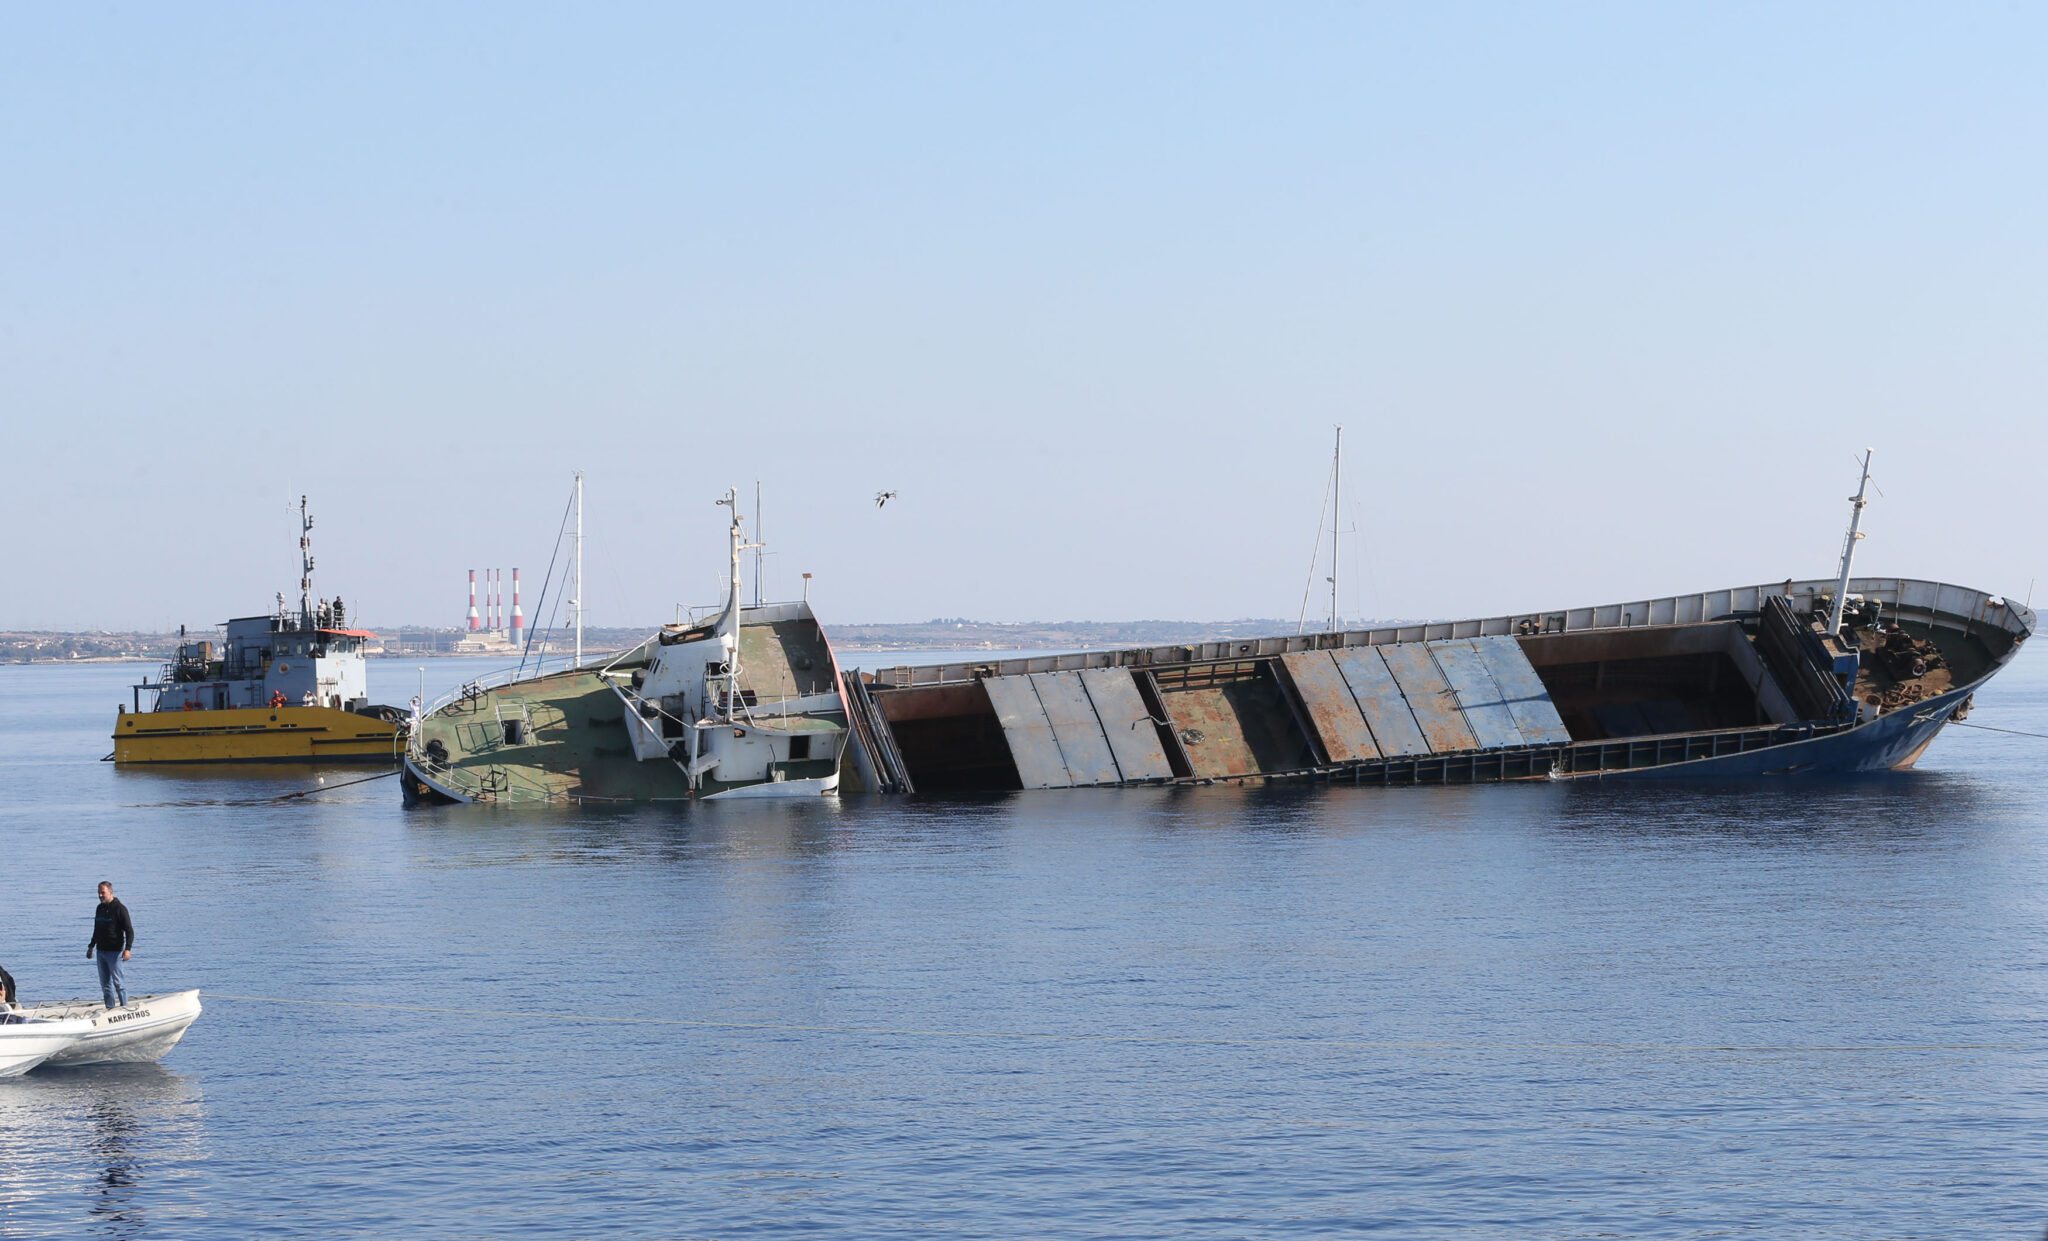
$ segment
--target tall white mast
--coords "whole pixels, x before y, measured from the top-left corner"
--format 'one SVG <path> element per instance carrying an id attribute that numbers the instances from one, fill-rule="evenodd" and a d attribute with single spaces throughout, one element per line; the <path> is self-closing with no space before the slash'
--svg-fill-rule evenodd
<path id="1" fill-rule="evenodd" d="M 1863 536 L 1859 533 L 1860 517 L 1867 502 L 1866 497 L 1870 474 L 1870 466 L 1873 450 L 1867 447 L 1863 463 L 1858 492 L 1850 498 L 1852 503 L 1852 517 L 1849 525 L 1841 560 L 1840 572 L 1827 630 L 1830 635 L 1839 635 L 1844 613 L 1853 557 L 1857 542 Z"/>
<path id="2" fill-rule="evenodd" d="M 762 502 L 761 481 L 756 479 L 756 523 L 754 536 L 755 542 L 754 556 L 755 574 L 753 585 L 753 603 L 756 608 L 762 606 L 763 549 L 766 545 L 762 540 Z"/>
<path id="3" fill-rule="evenodd" d="M 742 521 L 737 504 L 737 488 L 729 488 L 725 497 L 715 503 L 729 508 L 731 515 L 729 527 L 730 571 L 727 602 L 718 620 L 717 631 L 725 656 L 726 714 L 729 719 L 737 714 L 740 706 L 740 685 L 741 669 L 739 648 L 740 614 L 743 597 L 743 584 L 741 570 L 742 552 L 752 548 L 743 541 Z"/>
<path id="4" fill-rule="evenodd" d="M 1342 427 L 1340 423 L 1336 428 L 1335 452 L 1333 462 L 1332 489 L 1332 572 L 1330 577 L 1331 589 L 1331 630 L 1335 632 L 1341 629 L 1339 607 L 1339 564 L 1341 492 L 1341 443 Z"/>
<path id="5" fill-rule="evenodd" d="M 583 598 L 583 474 L 577 471 L 574 480 L 575 533 L 574 537 L 575 591 L 570 602 L 574 619 L 575 666 L 580 667 L 583 662 L 583 619 L 584 615 Z"/>

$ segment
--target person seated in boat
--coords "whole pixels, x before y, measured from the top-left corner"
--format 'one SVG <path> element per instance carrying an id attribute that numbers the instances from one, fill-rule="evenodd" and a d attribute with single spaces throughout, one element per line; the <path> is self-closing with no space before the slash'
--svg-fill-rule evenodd
<path id="1" fill-rule="evenodd" d="M 14 978 L 4 968 L 0 968 L 0 1024 L 21 1024 L 24 1019 L 16 1010 L 16 986 Z"/>

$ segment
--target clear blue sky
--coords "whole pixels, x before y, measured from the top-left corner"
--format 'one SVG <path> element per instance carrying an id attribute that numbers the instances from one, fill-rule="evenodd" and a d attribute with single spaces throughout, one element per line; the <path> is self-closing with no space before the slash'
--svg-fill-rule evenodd
<path id="1" fill-rule="evenodd" d="M 772 597 L 810 569 L 826 621 L 1291 617 L 1299 604 L 1335 422 L 1348 428 L 1347 611 L 1372 616 L 1472 615 L 1830 573 L 1861 447 L 1876 446 L 1880 486 L 1860 567 L 2021 593 L 2047 572 L 2038 517 L 2048 418 L 2048 10 L 2028 5 L 934 5 L 20 5 L 0 16 L 1 627 L 162 626 L 258 611 L 296 576 L 287 497 L 313 495 L 322 591 L 358 601 L 371 624 L 461 622 L 466 568 L 517 564 L 538 581 L 575 467 L 587 471 L 591 622 L 647 624 L 714 597 L 723 552 L 716 493 L 764 480 Z"/>

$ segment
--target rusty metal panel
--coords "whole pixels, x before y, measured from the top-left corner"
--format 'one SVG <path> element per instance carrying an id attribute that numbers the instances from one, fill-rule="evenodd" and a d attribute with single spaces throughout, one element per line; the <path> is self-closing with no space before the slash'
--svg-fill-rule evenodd
<path id="1" fill-rule="evenodd" d="M 1281 658 L 1329 759 L 1338 763 L 1377 759 L 1381 755 L 1349 686 L 1326 650 L 1284 654 Z"/>
<path id="2" fill-rule="evenodd" d="M 1386 757 L 1429 753 L 1429 747 L 1399 686 L 1389 671 L 1378 647 L 1354 647 L 1331 652 L 1336 668 L 1343 676 L 1362 715 L 1370 727 L 1379 750 Z"/>
<path id="3" fill-rule="evenodd" d="M 1572 740 L 1543 683 L 1518 641 L 1509 635 L 1475 639 L 1474 644 L 1493 676 L 1514 719 L 1525 744 L 1567 743 Z"/>
<path id="4" fill-rule="evenodd" d="M 1245 735 L 1246 722 L 1224 684 L 1199 683 L 1191 685 L 1161 686 L 1162 705 L 1173 721 L 1189 761 L 1192 774 L 1200 779 L 1253 774 L 1261 770 L 1260 760 Z"/>
<path id="5" fill-rule="evenodd" d="M 1076 785 L 1116 784 L 1121 778 L 1102 725 L 1076 671 L 1057 671 L 1031 674 L 1028 678 L 1034 687 L 1055 736 L 1071 782 Z"/>
<path id="6" fill-rule="evenodd" d="M 1023 788 L 1069 787 L 1074 783 L 1068 772 L 1059 746 L 1036 691 L 1027 676 L 988 678 L 982 683 L 1002 727 Z"/>
<path id="7" fill-rule="evenodd" d="M 1137 687 L 1131 670 L 1120 668 L 1090 668 L 1078 674 L 1105 733 L 1122 779 L 1128 781 L 1172 778 L 1172 770 L 1160 741 L 1159 733 Z"/>
<path id="8" fill-rule="evenodd" d="M 1398 684 L 1431 751 L 1441 752 L 1476 748 L 1478 744 L 1459 707 L 1457 698 L 1424 643 L 1402 643 L 1378 648 L 1395 680 Z"/>
<path id="9" fill-rule="evenodd" d="M 1431 652 L 1455 693 L 1466 721 L 1479 745 L 1486 748 L 1512 747 L 1522 744 L 1521 733 L 1500 689 L 1472 639 L 1466 638 L 1428 644 Z"/>

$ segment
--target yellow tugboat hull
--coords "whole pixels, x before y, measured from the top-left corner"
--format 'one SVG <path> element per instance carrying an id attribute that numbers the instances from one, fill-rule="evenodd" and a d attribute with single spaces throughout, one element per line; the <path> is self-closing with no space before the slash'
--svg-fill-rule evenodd
<path id="1" fill-rule="evenodd" d="M 396 764 L 403 749 L 399 725 L 334 708 L 295 707 L 119 713 L 114 736 L 113 760 L 118 764 L 287 761 L 292 762 L 379 762 Z"/>

